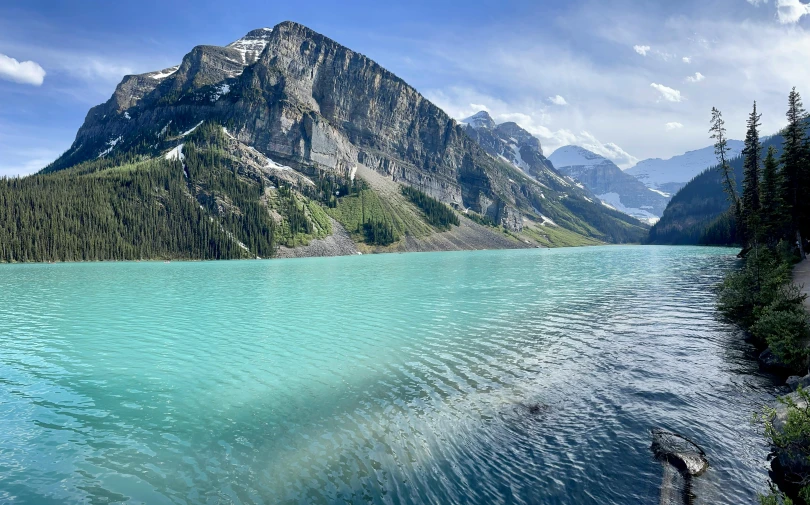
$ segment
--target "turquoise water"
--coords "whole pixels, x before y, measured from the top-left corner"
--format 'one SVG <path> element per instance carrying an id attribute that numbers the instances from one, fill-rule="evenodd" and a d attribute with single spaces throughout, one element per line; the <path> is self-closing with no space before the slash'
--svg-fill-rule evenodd
<path id="1" fill-rule="evenodd" d="M 767 485 L 766 446 L 749 418 L 777 390 L 768 377 L 759 375 L 739 334 L 715 316 L 711 287 L 734 262 L 733 251 L 720 248 L 605 247 L 578 249 L 415 254 L 295 260 L 190 263 L 122 263 L 0 266 L 0 502 L 21 504 L 106 503 L 538 503 L 657 503 L 661 467 L 650 454 L 650 428 L 663 427 L 683 432 L 703 445 L 712 467 L 695 485 L 698 503 L 748 503 Z"/>

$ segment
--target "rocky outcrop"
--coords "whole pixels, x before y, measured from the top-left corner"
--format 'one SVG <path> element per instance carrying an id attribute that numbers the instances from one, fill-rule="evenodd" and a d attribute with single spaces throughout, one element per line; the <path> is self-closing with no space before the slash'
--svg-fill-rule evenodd
<path id="1" fill-rule="evenodd" d="M 775 482 L 777 482 L 780 488 L 795 496 L 801 487 L 800 483 L 810 474 L 810 462 L 807 457 L 805 448 L 798 444 L 792 444 L 785 447 L 775 447 L 772 467 Z M 808 405 L 805 399 L 798 392 L 794 392 L 781 399 L 774 408 L 774 416 L 771 421 L 774 430 L 778 433 L 784 432 L 788 417 L 788 413 L 791 405 L 801 409 L 806 409 Z"/>
<path id="2" fill-rule="evenodd" d="M 692 477 L 702 475 L 708 468 L 708 462 L 704 451 L 693 442 L 682 436 L 665 430 L 656 429 L 652 431 L 653 440 L 651 448 L 656 457 L 666 461 L 674 466 L 682 472 Z"/>

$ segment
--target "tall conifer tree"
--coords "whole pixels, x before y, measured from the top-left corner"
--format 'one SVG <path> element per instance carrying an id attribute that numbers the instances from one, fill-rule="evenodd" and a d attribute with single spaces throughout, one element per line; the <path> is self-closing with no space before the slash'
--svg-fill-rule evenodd
<path id="1" fill-rule="evenodd" d="M 781 194 L 782 182 L 775 148 L 770 146 L 765 157 L 760 186 L 760 203 L 761 209 L 760 214 L 762 226 L 762 234 L 765 241 L 772 246 L 780 239 L 784 228 L 784 219 L 783 215 L 784 203 Z"/>
<path id="2" fill-rule="evenodd" d="M 727 144 L 726 131 L 722 114 L 717 108 L 712 107 L 712 116 L 710 122 L 711 126 L 709 131 L 711 134 L 711 138 L 715 140 L 714 149 L 719 163 L 718 168 L 721 173 L 723 186 L 733 207 L 735 217 L 739 227 L 741 222 L 741 207 L 735 184 L 733 172 L 728 162 L 728 156 L 730 149 Z"/>
<path id="3" fill-rule="evenodd" d="M 757 113 L 756 101 L 754 102 L 752 111 L 747 122 L 747 131 L 745 139 L 745 145 L 742 153 L 744 157 L 743 164 L 743 189 L 741 207 L 741 221 L 738 226 L 741 231 L 741 237 L 744 243 L 751 244 L 759 240 L 760 228 L 760 197 L 759 178 L 761 154 L 761 147 L 758 129 L 760 125 L 761 114 Z"/>
<path id="4" fill-rule="evenodd" d="M 795 237 L 801 257 L 806 258 L 802 242 L 802 231 L 808 227 L 808 205 L 805 201 L 810 195 L 807 191 L 808 187 L 808 142 L 805 121 L 807 116 L 800 95 L 794 87 L 789 95 L 789 107 L 787 113 L 788 124 L 783 134 L 783 150 L 781 158 L 782 167 L 782 196 L 785 202 L 787 212 L 789 237 Z"/>

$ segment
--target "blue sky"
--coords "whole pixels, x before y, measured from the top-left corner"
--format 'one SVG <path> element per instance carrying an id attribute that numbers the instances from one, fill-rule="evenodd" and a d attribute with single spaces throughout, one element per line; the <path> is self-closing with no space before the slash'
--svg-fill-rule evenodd
<path id="1" fill-rule="evenodd" d="M 810 98 L 810 7 L 799 0 L 646 1 L 642 0 L 494 1 L 319 1 L 141 1 L 137 2 L 5 0 L 0 5 L 0 176 L 34 173 L 69 147 L 89 108 L 108 99 L 123 74 L 153 71 L 177 64 L 194 45 L 205 44 L 225 45 L 253 29 L 288 20 L 300 22 L 371 58 L 403 78 L 457 119 L 486 108 L 498 122 L 514 120 L 539 137 L 547 154 L 563 144 L 575 143 L 607 156 L 625 168 L 646 157 L 667 157 L 709 145 L 707 130 L 710 107 L 723 109 L 732 137 L 742 138 L 745 117 L 753 100 L 758 100 L 766 134 L 782 126 L 786 97 L 791 85 Z"/>

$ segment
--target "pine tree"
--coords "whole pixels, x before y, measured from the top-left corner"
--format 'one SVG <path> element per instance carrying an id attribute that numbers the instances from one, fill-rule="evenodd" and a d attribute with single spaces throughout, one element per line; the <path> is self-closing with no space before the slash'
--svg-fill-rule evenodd
<path id="1" fill-rule="evenodd" d="M 760 227 L 760 196 L 759 179 L 761 152 L 761 147 L 758 129 L 760 125 L 761 114 L 757 113 L 756 101 L 754 102 L 753 109 L 747 122 L 747 130 L 744 148 L 742 152 L 744 157 L 743 164 L 743 187 L 741 217 L 741 227 L 743 242 L 749 244 L 754 243 L 759 239 Z"/>
<path id="2" fill-rule="evenodd" d="M 721 173 L 723 181 L 723 185 L 734 210 L 734 215 L 738 223 L 742 224 L 741 215 L 741 206 L 739 198 L 737 194 L 733 171 L 728 162 L 728 154 L 730 150 L 727 143 L 726 131 L 722 114 L 717 108 L 712 107 L 712 116 L 710 122 L 711 126 L 709 131 L 712 139 L 715 139 L 714 149 L 719 163 L 718 167 Z"/>
<path id="3" fill-rule="evenodd" d="M 784 204 L 781 194 L 781 175 L 776 157 L 776 151 L 774 147 L 770 146 L 767 153 L 762 171 L 760 187 L 760 220 L 762 224 L 762 235 L 765 241 L 771 246 L 775 245 L 781 237 L 784 226 L 783 208 Z"/>
<path id="4" fill-rule="evenodd" d="M 782 196 L 786 206 L 788 222 L 789 236 L 795 236 L 802 260 L 805 256 L 802 240 L 802 230 L 808 226 L 808 205 L 805 201 L 808 196 L 807 190 L 808 186 L 808 141 L 804 122 L 807 116 L 800 96 L 794 87 L 789 95 L 789 107 L 787 112 L 788 124 L 783 134 L 783 152 L 781 157 L 782 169 Z"/>

